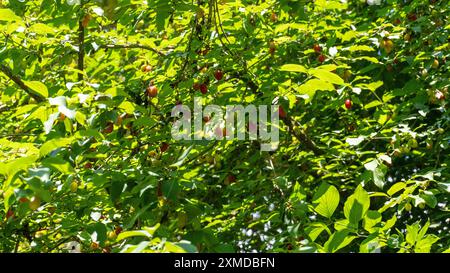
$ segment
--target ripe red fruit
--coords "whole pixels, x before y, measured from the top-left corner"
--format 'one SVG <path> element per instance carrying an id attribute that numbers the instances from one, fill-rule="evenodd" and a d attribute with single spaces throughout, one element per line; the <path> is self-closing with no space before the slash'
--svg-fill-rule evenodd
<path id="1" fill-rule="evenodd" d="M 417 19 L 417 15 L 413 13 L 409 14 L 407 15 L 409 16 L 407 16 L 410 21 L 416 21 Z"/>
<path id="2" fill-rule="evenodd" d="M 29 202 L 29 199 L 25 197 L 21 197 L 19 200 L 20 203 L 24 203 Z"/>
<path id="3" fill-rule="evenodd" d="M 208 88 L 206 84 L 204 84 L 204 83 L 200 85 L 200 90 L 202 94 L 206 94 L 208 92 Z"/>
<path id="4" fill-rule="evenodd" d="M 227 176 L 224 181 L 225 185 L 230 185 L 232 183 L 236 182 L 236 177 L 232 174 L 231 174 Z"/>
<path id="5" fill-rule="evenodd" d="M 220 81 L 223 77 L 223 72 L 220 70 L 216 70 L 214 73 L 214 78 L 215 76 L 216 80 Z"/>
<path id="6" fill-rule="evenodd" d="M 349 99 L 348 98 L 345 102 L 345 106 L 347 109 L 351 109 L 352 105 L 352 101 Z"/>
<path id="7" fill-rule="evenodd" d="M 278 110 L 279 114 L 279 116 L 282 120 L 283 119 L 287 117 L 287 114 L 284 110 L 282 106 L 279 106 L 279 112 Z"/>
<path id="8" fill-rule="evenodd" d="M 327 59 L 326 58 L 322 53 L 318 58 L 318 61 L 322 63 L 323 62 Z"/>
<path id="9" fill-rule="evenodd" d="M 169 148 L 169 144 L 165 142 L 163 142 L 160 147 L 160 151 L 163 152 L 167 151 Z"/>
<path id="10" fill-rule="evenodd" d="M 322 50 L 321 46 L 317 44 L 316 43 L 313 47 L 313 48 L 316 53 L 320 53 Z"/>
<path id="11" fill-rule="evenodd" d="M 84 168 L 87 169 L 91 169 L 92 167 L 92 163 L 88 162 L 84 164 Z"/>
<path id="12" fill-rule="evenodd" d="M 123 229 L 122 227 L 118 226 L 114 229 L 116 230 L 114 230 L 117 235 L 121 233 Z"/>
<path id="13" fill-rule="evenodd" d="M 113 131 L 114 127 L 114 123 L 110 122 L 108 122 L 106 127 L 102 130 L 102 133 L 107 134 L 111 133 Z"/>
<path id="14" fill-rule="evenodd" d="M 14 213 L 11 209 L 7 211 L 6 216 L 7 219 L 12 218 L 14 215 Z"/>
<path id="15" fill-rule="evenodd" d="M 157 96 L 158 90 L 156 86 L 152 85 L 150 85 L 147 89 L 147 95 L 150 97 L 155 97 Z"/>

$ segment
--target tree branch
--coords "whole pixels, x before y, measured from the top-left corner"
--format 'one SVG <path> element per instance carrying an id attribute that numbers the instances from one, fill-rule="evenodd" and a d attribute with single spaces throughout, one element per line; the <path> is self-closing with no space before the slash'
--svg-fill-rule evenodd
<path id="1" fill-rule="evenodd" d="M 325 153 L 319 148 L 316 145 L 302 130 L 294 130 L 292 122 L 292 120 L 288 117 L 282 119 L 294 136 L 296 138 L 300 141 L 300 143 L 304 144 L 307 149 L 312 151 L 315 155 L 321 155 Z"/>
<path id="2" fill-rule="evenodd" d="M 85 29 L 83 25 L 83 20 L 79 20 L 78 37 L 79 48 L 78 55 L 78 67 L 77 65 L 78 70 L 83 71 L 84 71 L 84 58 L 85 52 L 84 47 L 85 33 Z M 78 73 L 78 81 L 82 81 L 83 79 L 83 73 L 79 72 L 81 73 Z"/>
<path id="3" fill-rule="evenodd" d="M 152 47 L 140 44 L 105 44 L 107 45 L 103 45 L 99 46 L 102 48 L 119 49 L 137 49 L 135 48 L 149 50 L 161 56 L 166 56 L 167 54 Z"/>
<path id="4" fill-rule="evenodd" d="M 40 95 L 35 94 L 18 76 L 14 75 L 10 68 L 2 64 L 0 64 L 0 71 L 1 71 L 9 78 L 13 81 L 31 97 L 37 101 L 37 102 L 41 102 L 45 100 L 45 98 L 40 96 Z"/>

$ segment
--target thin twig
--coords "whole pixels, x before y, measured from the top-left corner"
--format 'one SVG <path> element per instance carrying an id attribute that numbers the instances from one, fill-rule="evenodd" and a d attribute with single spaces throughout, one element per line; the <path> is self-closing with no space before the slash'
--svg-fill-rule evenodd
<path id="1" fill-rule="evenodd" d="M 309 137 L 308 135 L 301 130 L 294 130 L 292 122 L 292 120 L 288 117 L 282 119 L 284 123 L 288 126 L 289 130 L 294 136 L 296 138 L 302 143 L 304 144 L 307 149 L 312 151 L 315 155 L 321 155 L 325 153 L 318 147 L 316 145 Z"/>
<path id="2" fill-rule="evenodd" d="M 42 102 L 46 99 L 40 95 L 35 94 L 18 76 L 14 75 L 10 68 L 2 64 L 0 64 L 0 71 L 1 71 L 9 78 L 13 81 L 31 97 L 37 101 L 35 102 Z"/>
<path id="3" fill-rule="evenodd" d="M 142 49 L 149 50 L 161 56 L 167 56 L 167 54 L 152 47 L 146 45 L 138 44 L 106 44 L 100 46 L 101 48 L 118 49 Z"/>

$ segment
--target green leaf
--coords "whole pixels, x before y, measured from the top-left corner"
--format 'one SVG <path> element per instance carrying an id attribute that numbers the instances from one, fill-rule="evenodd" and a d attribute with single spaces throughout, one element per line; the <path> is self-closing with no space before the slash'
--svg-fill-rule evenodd
<path id="1" fill-rule="evenodd" d="M 316 79 L 311 79 L 306 82 L 298 87 L 297 92 L 300 94 L 304 94 L 308 95 L 311 99 L 314 97 L 315 92 L 319 90 L 328 91 L 334 91 L 335 89 L 333 85 L 333 84 Z"/>
<path id="2" fill-rule="evenodd" d="M 182 241 L 174 243 L 170 242 L 166 242 L 164 246 L 165 251 L 172 253 L 194 253 L 198 252 L 196 247 L 188 242 L 189 241 Z"/>
<path id="3" fill-rule="evenodd" d="M 375 91 L 382 86 L 383 86 L 384 83 L 381 81 L 376 81 L 378 82 L 373 82 L 369 84 L 358 84 L 355 86 L 363 89 L 367 89 L 373 92 Z"/>
<path id="4" fill-rule="evenodd" d="M 359 136 L 356 138 L 347 138 L 346 141 L 350 146 L 356 146 L 358 145 L 365 140 L 365 137 L 363 136 Z"/>
<path id="5" fill-rule="evenodd" d="M 436 207 L 438 201 L 437 200 L 437 199 L 431 191 L 425 191 L 419 195 L 425 202 L 429 207 L 434 208 Z"/>
<path id="6" fill-rule="evenodd" d="M 44 143 L 41 147 L 40 150 L 40 156 L 43 157 L 50 153 L 54 150 L 58 148 L 70 145 L 72 143 L 73 139 L 72 137 L 68 138 L 61 138 L 53 139 Z"/>
<path id="7" fill-rule="evenodd" d="M 326 70 L 322 69 L 318 68 L 310 69 L 309 72 L 312 75 L 316 77 L 320 80 L 333 84 L 342 85 L 344 84 L 344 80 L 336 74 Z"/>
<path id="8" fill-rule="evenodd" d="M 308 73 L 308 71 L 304 66 L 296 64 L 284 64 L 286 65 L 282 65 L 280 68 L 281 71 L 295 72 L 304 73 Z"/>
<path id="9" fill-rule="evenodd" d="M 51 34 L 55 33 L 55 29 L 54 29 L 48 25 L 41 23 L 37 23 L 32 25 L 31 26 L 29 29 L 30 32 L 33 32 L 39 34 Z"/>
<path id="10" fill-rule="evenodd" d="M 123 101 L 118 107 L 118 108 L 123 110 L 127 113 L 129 114 L 133 114 L 135 110 L 135 105 L 132 103 L 128 101 Z"/>
<path id="11" fill-rule="evenodd" d="M 317 213 L 325 217 L 330 218 L 333 214 L 337 207 L 339 203 L 340 198 L 338 190 L 333 186 L 326 183 L 322 183 L 317 191 L 314 195 L 313 200 L 313 204 L 315 204 L 314 208 Z"/>
<path id="12" fill-rule="evenodd" d="M 383 189 L 385 183 L 384 179 L 385 175 L 385 169 L 384 165 L 379 165 L 373 172 L 373 177 L 375 185 L 377 186 L 381 189 Z"/>
<path id="13" fill-rule="evenodd" d="M 22 170 L 25 170 L 30 166 L 38 159 L 38 155 L 32 155 L 30 156 L 22 157 L 20 158 L 11 160 L 6 163 L 0 172 L 4 174 L 9 177 L 13 176 L 17 173 Z M 6 182 L 3 186 L 5 190 L 5 188 Z"/>
<path id="14" fill-rule="evenodd" d="M 184 150 L 182 155 L 178 158 L 177 162 L 169 166 L 179 167 L 182 166 L 183 163 L 187 157 L 194 146 L 192 145 L 190 146 L 186 149 Z"/>
<path id="15" fill-rule="evenodd" d="M 64 174 L 69 174 L 74 172 L 74 170 L 70 163 L 61 158 L 57 157 L 49 157 L 42 161 L 43 166 L 47 166 L 56 170 Z"/>
<path id="16" fill-rule="evenodd" d="M 32 90 L 41 96 L 45 98 L 49 97 L 48 96 L 48 90 L 46 86 L 46 85 L 41 82 L 37 81 L 24 81 L 25 84 Z"/>
<path id="17" fill-rule="evenodd" d="M 370 198 L 368 194 L 360 184 L 356 189 L 353 195 L 349 196 L 344 205 L 344 214 L 351 224 L 357 226 L 359 221 L 364 217 L 366 213 L 370 206 Z"/>
<path id="18" fill-rule="evenodd" d="M 5 21 L 9 22 L 12 21 L 21 21 L 23 20 L 12 11 L 13 10 L 7 9 L 0 9 L 0 21 Z"/>
<path id="19" fill-rule="evenodd" d="M 406 187 L 406 183 L 402 182 L 398 182 L 391 186 L 391 188 L 386 192 L 391 196 L 392 196 L 399 191 L 405 188 Z"/>
<path id="20" fill-rule="evenodd" d="M 351 52 L 362 51 L 370 52 L 375 51 L 373 48 L 365 45 L 352 45 L 354 46 L 351 46 L 347 49 Z"/>
<path id="21" fill-rule="evenodd" d="M 373 63 L 377 63 L 378 64 L 379 62 L 377 58 L 365 56 L 361 56 L 363 57 L 357 57 L 352 59 L 355 60 L 365 60 Z"/>
<path id="22" fill-rule="evenodd" d="M 316 223 L 312 223 L 305 228 L 305 232 L 309 237 L 312 241 L 315 241 L 320 234 L 324 231 L 327 231 L 329 235 L 331 233 L 329 229 L 325 223 L 319 222 L 314 222 Z"/>
<path id="23" fill-rule="evenodd" d="M 380 212 L 372 210 L 368 210 L 363 220 L 363 226 L 365 230 L 371 233 L 377 231 L 373 227 L 382 221 L 382 216 Z"/>
<path id="24" fill-rule="evenodd" d="M 369 109 L 383 104 L 383 103 L 377 100 L 376 100 L 374 101 L 373 101 L 369 103 L 364 106 L 364 109 Z"/>
<path id="25" fill-rule="evenodd" d="M 380 243 L 379 235 L 376 231 L 375 233 L 370 234 L 365 240 L 361 242 L 360 247 L 360 253 L 375 253 L 379 252 L 380 248 L 386 243 Z"/>
<path id="26" fill-rule="evenodd" d="M 412 246 L 415 244 L 418 236 L 419 230 L 419 223 L 416 223 L 412 225 L 407 225 L 407 227 L 406 242 L 408 243 Z"/>
<path id="27" fill-rule="evenodd" d="M 414 250 L 415 253 L 429 253 L 433 244 L 440 240 L 441 239 L 437 236 L 433 234 L 432 234 L 425 236 L 425 237 L 416 243 Z"/>
<path id="28" fill-rule="evenodd" d="M 152 227 L 146 227 L 141 230 L 128 231 L 122 232 L 118 235 L 117 240 L 118 241 L 120 241 L 130 237 L 142 237 L 152 238 L 157 229 L 158 229 L 160 225 L 159 223 Z"/>
<path id="29" fill-rule="evenodd" d="M 365 164 L 364 165 L 365 168 L 370 171 L 374 171 L 377 167 L 379 164 L 377 159 L 375 159 Z"/>
<path id="30" fill-rule="evenodd" d="M 349 234 L 349 230 L 345 229 L 338 231 L 333 234 L 324 245 L 324 247 L 327 252 L 334 253 L 350 244 L 355 238 L 358 238 L 355 236 L 348 236 Z"/>
<path id="31" fill-rule="evenodd" d="M 386 231 L 392 228 L 395 224 L 397 220 L 397 216 L 395 215 L 393 215 L 390 219 L 386 221 L 384 225 L 382 226 L 382 230 L 385 231 Z"/>

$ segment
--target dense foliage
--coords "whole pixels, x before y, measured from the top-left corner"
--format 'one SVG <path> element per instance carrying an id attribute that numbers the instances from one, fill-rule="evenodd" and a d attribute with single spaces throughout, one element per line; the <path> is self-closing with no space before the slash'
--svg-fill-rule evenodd
<path id="1" fill-rule="evenodd" d="M 246 0 L 110 0 L 29 0 L 0 1 L 0 251 L 5 252 L 181 252 L 449 252 L 450 136 L 449 132 L 450 40 L 449 1 L 341 0 L 254 1 Z M 202 97 L 205 104 L 280 105 L 280 144 L 275 152 L 262 152 L 258 141 L 174 141 L 170 133 L 174 119 L 169 115 L 175 104 L 192 105 L 194 97 Z"/>

